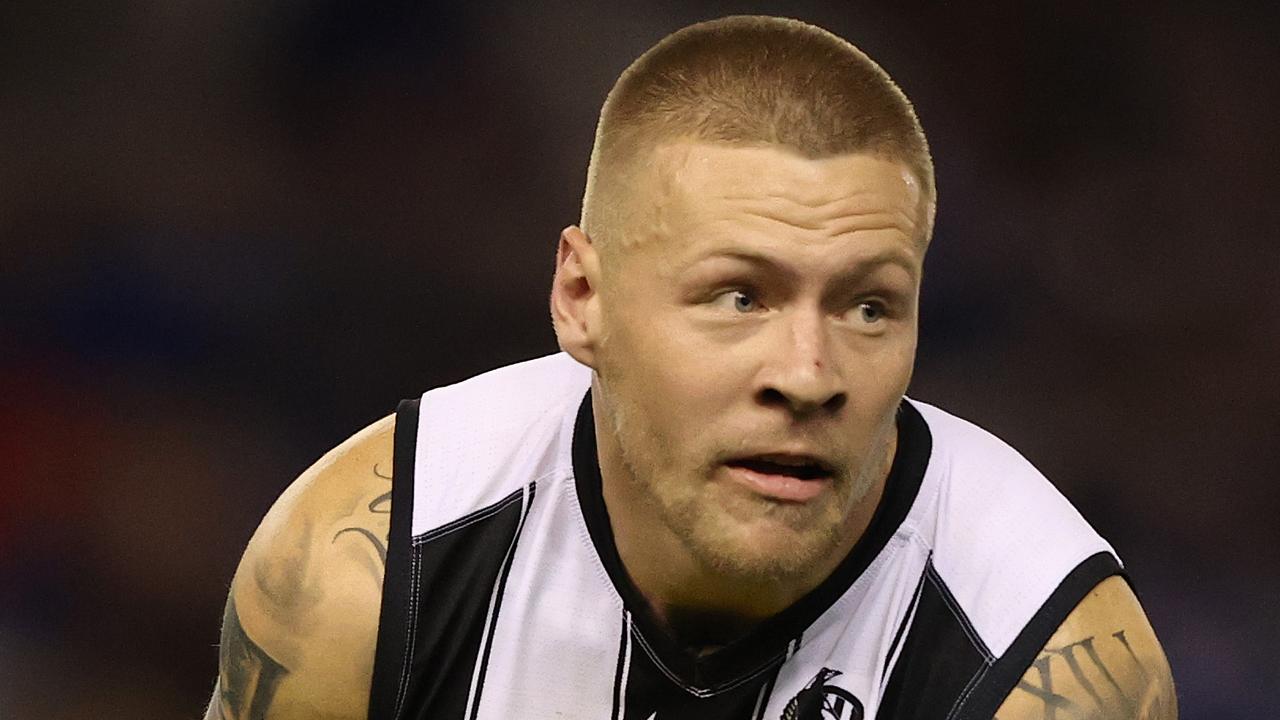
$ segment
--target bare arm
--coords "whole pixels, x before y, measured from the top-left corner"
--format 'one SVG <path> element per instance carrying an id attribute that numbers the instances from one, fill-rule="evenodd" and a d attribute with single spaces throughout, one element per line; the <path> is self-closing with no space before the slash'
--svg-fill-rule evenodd
<path id="1" fill-rule="evenodd" d="M 1166 657 L 1136 597 L 1124 579 L 1117 576 L 1103 581 L 1084 599 L 1058 629 L 997 712 L 996 720 L 1177 720 L 1177 708 L 1172 676 Z"/>
<path id="2" fill-rule="evenodd" d="M 219 657 L 219 674 L 205 720 L 290 720 L 296 718 L 366 720 L 390 519 L 390 480 L 394 418 L 388 417 L 358 433 L 312 466 L 282 494 L 252 537 L 235 574 L 224 614 Z"/>

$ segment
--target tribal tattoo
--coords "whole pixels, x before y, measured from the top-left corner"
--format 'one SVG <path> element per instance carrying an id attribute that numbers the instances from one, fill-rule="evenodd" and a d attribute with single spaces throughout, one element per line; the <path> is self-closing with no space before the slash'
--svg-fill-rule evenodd
<path id="1" fill-rule="evenodd" d="M 217 720 L 247 720 L 265 718 L 278 686 L 288 670 L 249 637 L 240 623 L 233 597 L 229 597 L 225 609 L 220 650 L 220 672 L 217 692 L 209 715 Z"/>
<path id="2" fill-rule="evenodd" d="M 381 565 L 381 569 L 375 573 L 377 581 L 382 582 L 382 574 L 385 570 L 387 559 L 387 548 L 385 539 L 369 528 L 361 525 L 353 525 L 344 528 L 335 533 L 330 543 L 335 542 L 346 533 L 353 533 L 366 539 L 373 547 L 378 554 Z M 380 520 L 377 516 L 389 516 L 391 511 L 391 498 L 393 492 L 389 489 L 375 496 L 366 506 L 367 512 L 374 515 L 374 521 L 381 525 L 388 521 Z M 373 474 L 380 479 L 390 482 L 392 477 L 381 472 L 379 466 L 375 464 L 373 468 Z"/>

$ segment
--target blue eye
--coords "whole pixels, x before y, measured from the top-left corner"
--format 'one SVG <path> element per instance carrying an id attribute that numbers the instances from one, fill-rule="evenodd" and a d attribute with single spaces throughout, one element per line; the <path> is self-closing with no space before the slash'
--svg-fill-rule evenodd
<path id="1" fill-rule="evenodd" d="M 859 303 L 858 308 L 859 316 L 862 321 L 869 324 L 873 324 L 883 319 L 885 315 L 885 310 L 884 306 L 877 302 L 869 301 Z"/>
<path id="2" fill-rule="evenodd" d="M 724 292 L 715 297 L 711 304 L 724 310 L 730 310 L 736 313 L 745 314 L 758 312 L 762 307 L 757 297 L 748 291 L 738 290 Z"/>

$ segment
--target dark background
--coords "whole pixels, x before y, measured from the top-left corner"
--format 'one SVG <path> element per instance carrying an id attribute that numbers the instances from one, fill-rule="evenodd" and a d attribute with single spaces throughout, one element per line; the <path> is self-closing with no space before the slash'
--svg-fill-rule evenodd
<path id="1" fill-rule="evenodd" d="M 199 717 L 213 682 L 221 605 L 241 549 L 277 492 L 327 448 L 423 389 L 556 349 L 545 306 L 557 232 L 576 218 L 598 106 L 616 75 L 648 45 L 688 22 L 740 11 L 788 13 L 847 36 L 885 66 L 914 100 L 935 151 L 941 207 L 925 283 L 920 357 L 912 394 L 976 421 L 1019 447 L 1079 506 L 1125 558 L 1173 665 L 1185 718 L 1274 718 L 1277 698 L 1280 468 L 1280 320 L 1277 167 L 1280 163 L 1277 10 L 1240 4 L 1172 5 L 910 2 L 688 3 L 563 2 L 456 9 L 406 2 L 45 2 L 8 0 L 0 15 L 0 718 Z"/>

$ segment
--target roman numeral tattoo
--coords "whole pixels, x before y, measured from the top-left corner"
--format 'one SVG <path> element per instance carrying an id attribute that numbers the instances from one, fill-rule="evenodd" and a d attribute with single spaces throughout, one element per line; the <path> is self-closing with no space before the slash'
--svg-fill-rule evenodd
<path id="1" fill-rule="evenodd" d="M 1080 718 L 1107 717 L 1134 717 L 1138 710 L 1139 699 L 1129 697 L 1116 680 L 1112 671 L 1102 659 L 1097 649 L 1098 636 L 1093 636 L 1056 648 L 1045 648 L 1031 665 L 1036 677 L 1030 680 L 1024 675 L 1015 688 L 1043 702 L 1044 720 L 1069 720 Z M 1057 667 L 1061 679 L 1061 669 L 1064 665 L 1079 687 L 1083 689 L 1090 701 L 1086 704 L 1069 698 L 1055 690 L 1054 671 Z M 1148 677 L 1146 669 L 1133 651 L 1123 629 L 1111 634 L 1108 642 L 1122 645 L 1144 679 Z M 1086 668 L 1092 669 L 1092 678 Z"/>

